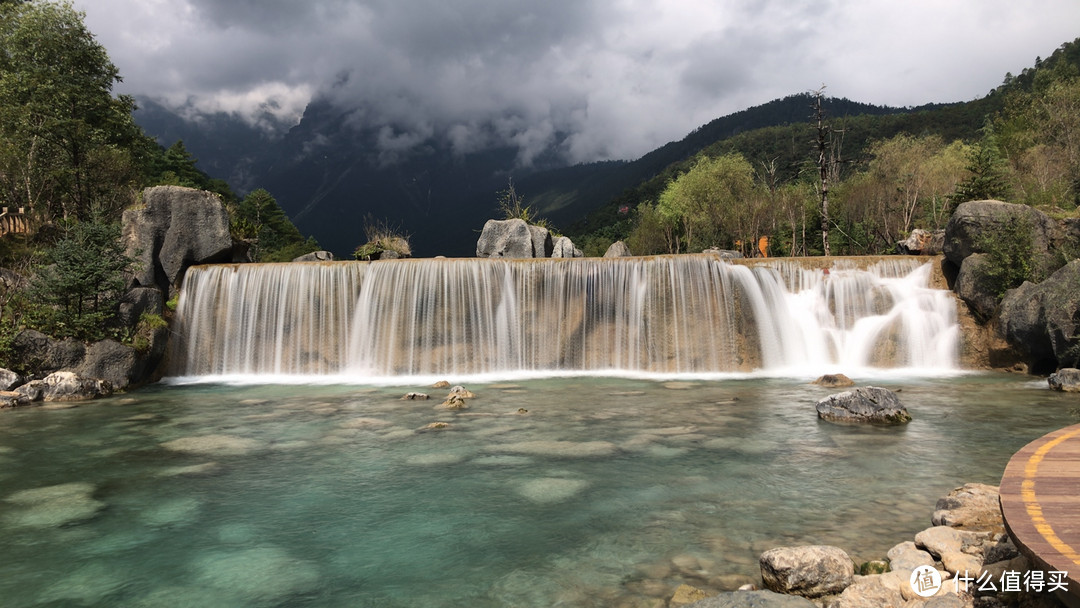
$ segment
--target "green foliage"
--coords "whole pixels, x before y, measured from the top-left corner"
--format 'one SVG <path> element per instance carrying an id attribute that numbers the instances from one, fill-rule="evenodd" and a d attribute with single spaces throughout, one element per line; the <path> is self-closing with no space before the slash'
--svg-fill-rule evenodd
<path id="1" fill-rule="evenodd" d="M 271 194 L 263 189 L 257 189 L 249 194 L 236 206 L 232 208 L 230 227 L 234 237 L 251 243 L 250 255 L 255 262 L 269 262 L 288 261 L 303 254 L 318 250 L 318 244 L 311 238 L 306 239 L 289 219 Z"/>
<path id="2" fill-rule="evenodd" d="M 111 90 L 121 78 L 102 47 L 83 24 L 83 14 L 75 10 L 69 2 L 36 1 L 0 4 L 0 200 L 5 206 L 30 208 L 47 218 L 90 219 L 95 213 L 114 218 L 130 201 L 132 190 L 139 180 L 139 150 L 148 149 L 149 141 L 132 120 L 133 99 L 126 96 L 113 97 Z"/>
<path id="3" fill-rule="evenodd" d="M 133 262 L 125 253 L 125 249 L 120 240 L 120 225 L 98 220 L 71 223 L 57 243 L 48 251 L 45 265 L 39 267 L 29 287 L 30 305 L 27 315 L 27 324 L 55 337 L 71 337 L 86 341 L 101 340 L 109 335 L 109 325 L 114 317 L 126 283 L 125 273 L 129 271 Z"/>
<path id="4" fill-rule="evenodd" d="M 354 259 L 368 261 L 381 258 L 384 251 L 389 251 L 395 253 L 397 257 L 411 257 L 411 247 L 409 243 L 409 236 L 385 220 L 377 220 L 368 214 L 365 220 L 365 235 L 367 239 L 366 243 L 358 247 L 354 252 Z"/>
<path id="5" fill-rule="evenodd" d="M 955 204 L 977 200 L 1008 200 L 1012 189 L 1008 167 L 999 150 L 992 127 L 988 126 L 982 140 L 970 149 L 967 157 L 968 163 L 966 168 L 970 176 L 958 184 L 952 198 Z"/>
<path id="6" fill-rule="evenodd" d="M 1000 300 L 1007 290 L 1020 286 L 1024 281 L 1032 279 L 1035 266 L 1033 255 L 1033 229 L 1029 221 L 1017 217 L 1014 221 L 1007 222 L 980 234 L 975 244 L 977 249 L 986 252 L 987 258 L 986 263 L 980 267 L 976 280 L 982 288 L 992 293 Z"/>
<path id="7" fill-rule="evenodd" d="M 168 327 L 168 322 L 162 317 L 156 314 L 144 312 L 141 316 L 128 341 L 133 348 L 142 353 L 149 351 L 152 345 L 153 339 L 153 335 L 157 330 Z"/>

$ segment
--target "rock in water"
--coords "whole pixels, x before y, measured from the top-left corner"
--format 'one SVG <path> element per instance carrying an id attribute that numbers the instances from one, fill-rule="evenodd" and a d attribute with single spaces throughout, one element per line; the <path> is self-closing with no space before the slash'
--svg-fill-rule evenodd
<path id="1" fill-rule="evenodd" d="M 949 526 L 966 530 L 980 530 L 1003 531 L 1004 526 L 1000 508 L 998 487 L 976 483 L 969 483 L 953 490 L 937 501 L 931 522 L 936 526 Z"/>
<path id="2" fill-rule="evenodd" d="M 1064 368 L 1049 376 L 1048 381 L 1050 388 L 1057 391 L 1070 392 L 1080 392 L 1080 369 L 1072 368 Z"/>
<path id="3" fill-rule="evenodd" d="M 854 575 L 854 564 L 850 557 L 839 547 L 816 545 L 814 546 L 784 547 L 772 549 L 763 553 L 759 560 L 763 583 L 768 589 L 781 593 L 799 595 L 812 598 L 839 593 L 852 584 Z"/>
<path id="4" fill-rule="evenodd" d="M 822 386 L 828 388 L 837 388 L 853 386 L 856 383 L 844 374 L 826 374 L 813 381 L 812 384 Z"/>
<path id="5" fill-rule="evenodd" d="M 16 392 L 24 395 L 32 401 L 77 401 L 97 398 L 110 395 L 112 390 L 108 382 L 99 379 L 83 377 L 69 371 L 60 371 L 53 373 L 41 380 L 34 380 L 19 387 Z"/>
<path id="6" fill-rule="evenodd" d="M 724 593 L 689 604 L 686 608 L 816 608 L 815 604 L 803 597 L 787 595 L 762 590 L 760 591 L 740 591 Z"/>
<path id="7" fill-rule="evenodd" d="M 817 403 L 816 407 L 819 418 L 832 422 L 843 423 L 863 423 L 896 424 L 909 422 L 911 417 L 896 395 L 887 389 L 876 387 L 861 387 L 829 396 Z"/>

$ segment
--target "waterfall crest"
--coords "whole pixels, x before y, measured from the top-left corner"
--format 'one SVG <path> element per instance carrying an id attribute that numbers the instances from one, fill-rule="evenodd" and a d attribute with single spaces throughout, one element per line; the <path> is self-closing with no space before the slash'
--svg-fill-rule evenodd
<path id="1" fill-rule="evenodd" d="M 187 273 L 178 305 L 168 373 L 173 376 L 274 375 L 336 376 L 344 378 L 477 375 L 522 372 L 635 372 L 660 374 L 765 371 L 839 366 L 843 368 L 888 367 L 955 368 L 958 338 L 954 301 L 948 292 L 927 288 L 931 267 L 913 259 L 894 259 L 860 270 L 851 265 L 806 269 L 791 261 L 777 260 L 750 265 L 732 265 L 707 254 L 634 258 L 542 260 L 446 259 L 356 262 L 223 265 L 193 267 Z"/>

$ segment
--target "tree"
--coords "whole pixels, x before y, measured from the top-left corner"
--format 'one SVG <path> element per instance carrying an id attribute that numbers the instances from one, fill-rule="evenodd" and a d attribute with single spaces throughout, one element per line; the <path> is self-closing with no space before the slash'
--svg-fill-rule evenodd
<path id="1" fill-rule="evenodd" d="M 72 223 L 64 230 L 64 234 L 49 251 L 46 257 L 47 264 L 38 268 L 30 285 L 31 309 L 28 314 L 29 324 L 53 336 L 60 337 L 72 337 L 86 341 L 98 340 L 107 336 L 109 324 L 117 312 L 117 307 L 126 287 L 126 274 L 134 261 L 125 254 L 125 248 L 120 239 L 121 229 L 119 223 L 109 223 L 97 217 L 90 220 Z"/>
<path id="2" fill-rule="evenodd" d="M 673 252 L 700 250 L 712 246 L 728 246 L 735 241 L 742 241 L 745 245 L 756 241 L 762 216 L 759 205 L 764 198 L 755 191 L 753 167 L 739 154 L 727 154 L 715 158 L 700 157 L 690 170 L 669 183 L 668 187 L 660 194 L 656 207 L 657 219 L 654 224 L 672 232 L 675 225 L 681 226 L 681 235 L 675 236 L 669 231 L 668 241 Z M 640 219 L 654 221 L 647 215 L 642 215 Z"/>
<path id="3" fill-rule="evenodd" d="M 952 197 L 953 202 L 957 204 L 968 201 L 993 199 L 1007 200 L 1012 189 L 1008 172 L 1008 165 L 999 150 L 996 136 L 992 125 L 988 123 L 984 128 L 983 139 L 972 147 L 968 155 L 968 163 L 966 168 L 970 175 L 958 184 Z"/>
<path id="4" fill-rule="evenodd" d="M 235 209 L 232 220 L 234 232 L 240 237 L 251 243 L 251 256 L 254 261 L 261 262 L 289 261 L 295 257 L 318 249 L 318 245 L 312 238 L 306 240 L 280 207 L 275 199 L 267 190 L 259 188 L 247 195 Z"/>
<path id="5" fill-rule="evenodd" d="M 839 162 L 833 143 L 831 126 L 825 121 L 826 115 L 823 104 L 824 86 L 814 92 L 814 117 L 816 133 L 816 141 L 815 146 L 819 176 L 820 207 L 823 254 L 827 256 L 831 255 L 829 240 L 829 196 L 830 180 L 834 175 Z"/>
<path id="6" fill-rule="evenodd" d="M 138 153 L 149 149 L 149 141 L 132 120 L 133 100 L 128 96 L 113 97 L 111 88 L 121 80 L 117 69 L 83 23 L 83 15 L 68 2 L 32 1 L 0 4 L 0 141 L 0 200 L 8 207 L 29 207 L 48 218 L 90 219 L 97 211 L 115 215 L 131 197 L 131 188 L 139 181 Z"/>

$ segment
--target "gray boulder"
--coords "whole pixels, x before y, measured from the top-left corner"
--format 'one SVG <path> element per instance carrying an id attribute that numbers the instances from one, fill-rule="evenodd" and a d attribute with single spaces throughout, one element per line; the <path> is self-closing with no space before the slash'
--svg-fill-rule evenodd
<path id="1" fill-rule="evenodd" d="M 144 358 L 140 357 L 135 349 L 112 340 L 105 340 L 93 343 L 87 351 L 84 361 L 74 370 L 78 375 L 106 380 L 115 389 L 123 389 L 142 379 L 145 362 Z"/>
<path id="2" fill-rule="evenodd" d="M 734 250 L 725 250 L 713 247 L 702 251 L 701 253 L 715 255 L 720 257 L 723 259 L 740 259 L 744 257 L 742 252 Z"/>
<path id="3" fill-rule="evenodd" d="M 819 401 L 816 405 L 818 417 L 830 422 L 847 423 L 863 423 L 898 424 L 910 421 L 911 417 L 895 393 L 887 389 L 876 387 L 860 387 L 853 390 L 831 395 Z"/>
<path id="4" fill-rule="evenodd" d="M 162 292 L 153 287 L 134 287 L 125 293 L 120 302 L 117 317 L 117 321 L 122 327 L 133 328 L 138 324 L 143 313 L 159 315 L 163 314 L 164 308 L 164 298 Z"/>
<path id="5" fill-rule="evenodd" d="M 295 258 L 290 261 L 294 262 L 310 262 L 331 261 L 335 260 L 332 252 L 321 250 L 319 251 L 311 252 Z"/>
<path id="6" fill-rule="evenodd" d="M 936 526 L 948 526 L 965 530 L 980 530 L 999 531 L 1003 530 L 1003 522 L 1000 507 L 999 487 L 978 483 L 968 483 L 954 489 L 937 501 L 931 522 Z"/>
<path id="7" fill-rule="evenodd" d="M 897 248 L 898 253 L 905 255 L 938 255 L 942 253 L 944 247 L 945 237 L 945 230 L 928 231 L 921 229 L 915 229 L 910 234 L 908 238 L 898 243 Z"/>
<path id="8" fill-rule="evenodd" d="M 626 244 L 621 240 L 613 243 L 606 251 L 603 257 L 607 258 L 626 257 L 633 256 Z"/>
<path id="9" fill-rule="evenodd" d="M 23 383 L 23 377 L 11 370 L 0 368 L 0 391 L 9 391 Z"/>
<path id="10" fill-rule="evenodd" d="M 24 406 L 30 404 L 31 400 L 27 395 L 14 391 L 0 391 L 0 409 L 5 409 Z"/>
<path id="11" fill-rule="evenodd" d="M 854 564 L 850 557 L 839 547 L 816 545 L 814 546 L 784 547 L 768 550 L 761 555 L 759 560 L 763 583 L 767 589 L 781 593 L 799 595 L 812 598 L 839 593 L 852 584 L 854 575 Z"/>
<path id="12" fill-rule="evenodd" d="M 549 230 L 544 227 L 533 225 L 528 226 L 530 232 L 533 246 L 533 257 L 540 258 L 547 258 L 552 257 L 553 249 L 553 241 Z"/>
<path id="13" fill-rule="evenodd" d="M 988 253 L 981 248 L 980 243 L 984 235 L 997 229 L 1023 222 L 1031 226 L 1033 251 L 1037 255 L 1044 254 L 1061 242 L 1064 235 L 1054 220 L 1045 214 L 1027 205 L 1005 203 L 1000 201 L 985 200 L 962 203 L 956 208 L 947 225 L 945 231 L 943 251 L 946 258 L 952 263 L 959 267 L 965 258 L 974 253 Z"/>
<path id="14" fill-rule="evenodd" d="M 123 233 L 128 255 L 137 260 L 133 286 L 156 287 L 164 293 L 179 285 L 187 268 L 196 264 L 230 262 L 233 256 L 233 241 L 230 234 L 228 215 L 224 205 L 215 194 L 199 190 L 175 186 L 159 186 L 143 190 L 143 206 L 124 211 L 122 218 Z"/>
<path id="15" fill-rule="evenodd" d="M 80 364 L 85 356 L 85 347 L 82 343 L 72 339 L 56 340 L 36 330 L 23 330 L 13 339 L 11 365 L 21 371 L 42 374 L 68 368 L 73 368 Z"/>
<path id="16" fill-rule="evenodd" d="M 480 258 L 534 258 L 533 236 L 528 224 L 523 220 L 517 218 L 505 220 L 488 220 L 485 224 L 482 232 L 477 242 L 476 256 Z"/>
<path id="17" fill-rule="evenodd" d="M 954 284 L 954 291 L 969 307 L 978 316 L 984 320 L 991 318 L 996 310 L 999 302 L 998 296 L 984 285 L 984 281 L 980 278 L 989 262 L 987 254 L 975 253 L 965 258 L 962 262 Z"/>
<path id="18" fill-rule="evenodd" d="M 1075 367 L 1080 365 L 1080 260 L 1074 260 L 1058 270 L 1045 280 L 1037 284 L 1026 282 L 1017 288 L 1006 292 L 999 309 L 999 328 L 1007 341 L 1021 352 L 1035 372 L 1050 371 L 1063 367 Z"/>
<path id="19" fill-rule="evenodd" d="M 814 603 L 803 597 L 791 595 L 786 595 L 765 590 L 757 591 L 738 591 L 724 593 L 695 602 L 686 606 L 686 608 L 817 608 Z"/>
<path id="20" fill-rule="evenodd" d="M 1050 388 L 1057 391 L 1070 392 L 1080 392 L 1080 369 L 1074 368 L 1063 368 L 1048 377 L 1048 383 Z"/>
<path id="21" fill-rule="evenodd" d="M 583 257 L 582 251 L 576 248 L 570 238 L 565 236 L 560 236 L 553 241 L 553 249 L 550 257 L 555 258 L 576 258 Z"/>
<path id="22" fill-rule="evenodd" d="M 31 401 L 81 401 L 110 395 L 112 391 L 108 382 L 95 378 L 88 378 L 69 371 L 58 371 L 42 379 L 29 382 L 19 387 L 16 392 L 25 396 Z"/>

